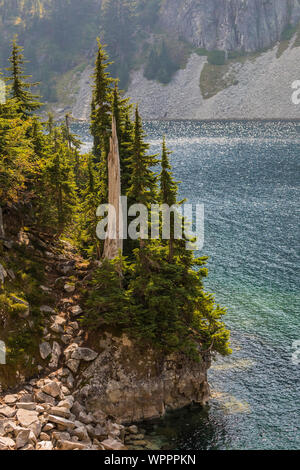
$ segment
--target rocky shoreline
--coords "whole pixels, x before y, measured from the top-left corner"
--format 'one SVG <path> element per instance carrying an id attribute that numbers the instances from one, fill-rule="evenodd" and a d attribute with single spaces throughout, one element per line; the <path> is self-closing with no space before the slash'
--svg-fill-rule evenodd
<path id="1" fill-rule="evenodd" d="M 83 313 L 80 303 L 79 292 L 89 274 L 89 269 L 70 244 L 64 243 L 63 253 L 53 244 L 46 243 L 39 235 L 20 232 L 16 240 L 10 238 L 2 241 L 8 254 L 12 254 L 16 244 L 45 261 L 46 281 L 40 289 L 55 297 L 55 306 L 43 305 L 39 309 L 45 319 L 43 334 L 38 346 L 37 376 L 33 378 L 27 377 L 18 371 L 14 380 L 16 388 L 8 392 L 3 389 L 0 398 L 0 450 L 117 450 L 155 448 L 133 423 L 163 416 L 168 409 L 178 409 L 195 402 L 203 405 L 209 398 L 209 389 L 207 381 L 207 371 L 210 366 L 210 354 L 206 355 L 200 363 L 191 362 L 179 355 L 163 357 L 151 350 L 143 351 L 125 335 L 115 335 L 107 331 L 100 332 L 93 340 L 92 347 L 88 332 L 81 328 L 80 317 Z M 31 307 L 28 303 L 22 312 L 21 322 L 31 323 Z M 9 272 L 1 265 L 2 278 L 0 282 L 6 283 L 14 273 Z"/>

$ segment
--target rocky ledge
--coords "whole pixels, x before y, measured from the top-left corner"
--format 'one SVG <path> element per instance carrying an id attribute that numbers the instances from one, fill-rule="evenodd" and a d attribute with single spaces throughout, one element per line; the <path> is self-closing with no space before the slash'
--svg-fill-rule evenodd
<path id="1" fill-rule="evenodd" d="M 120 338 L 115 337 L 108 333 L 100 341 L 102 351 L 93 363 L 88 366 L 82 374 L 82 380 L 85 384 L 79 392 L 79 396 L 85 403 L 90 412 L 94 412 L 100 409 L 108 415 L 113 416 L 121 423 L 126 423 L 138 422 L 163 416 L 167 410 L 182 408 L 192 403 L 205 404 L 209 398 L 209 387 L 207 381 L 207 371 L 210 365 L 210 356 L 204 357 L 200 363 L 193 362 L 181 355 L 175 355 L 164 357 L 150 349 L 142 350 L 134 344 L 124 335 Z"/>
<path id="2" fill-rule="evenodd" d="M 125 335 L 102 330 L 92 334 L 81 327 L 80 317 L 84 316 L 84 306 L 80 304 L 80 289 L 85 287 L 85 279 L 89 277 L 92 266 L 87 266 L 71 245 L 65 242 L 63 255 L 54 244 L 43 242 L 40 236 L 20 232 L 16 240 L 8 239 L 3 241 L 7 254 L 5 258 L 6 262 L 13 253 L 17 243 L 45 263 L 45 283 L 40 288 L 52 297 L 53 307 L 46 304 L 39 307 L 44 319 L 43 334 L 37 345 L 36 377 L 28 377 L 25 370 L 18 371 L 9 393 L 6 385 L 0 383 L 0 450 L 119 450 L 148 448 L 153 449 L 153 445 L 144 439 L 144 434 L 133 424 L 149 419 L 160 417 L 169 409 L 178 409 L 193 403 L 205 404 L 209 399 L 209 390 L 207 379 L 207 371 L 210 366 L 210 354 L 204 355 L 198 364 L 181 355 L 164 356 L 156 351 L 138 346 Z M 0 264 L 0 283 L 4 286 L 15 276 Z M 22 315 L 18 321 L 31 323 L 31 306 L 27 304 Z"/>

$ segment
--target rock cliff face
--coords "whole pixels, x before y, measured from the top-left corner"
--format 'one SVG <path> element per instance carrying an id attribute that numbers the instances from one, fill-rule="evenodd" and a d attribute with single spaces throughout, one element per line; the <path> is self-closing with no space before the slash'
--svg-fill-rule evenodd
<path id="1" fill-rule="evenodd" d="M 181 356 L 171 356 L 163 358 L 152 350 L 142 351 L 135 346 L 125 335 L 119 338 L 107 334 L 105 339 L 101 342 L 103 351 L 93 363 L 83 372 L 82 377 L 84 385 L 80 393 L 80 397 L 89 411 L 94 412 L 100 409 L 107 415 L 113 417 L 122 423 L 128 423 L 137 422 L 162 416 L 169 409 L 179 409 L 192 403 L 205 404 L 209 399 L 209 388 L 207 380 L 207 371 L 210 366 L 210 354 L 200 363 L 191 362 Z"/>
<path id="2" fill-rule="evenodd" d="M 269 47 L 279 40 L 285 28 L 289 25 L 294 25 L 300 20 L 300 0 L 208 0 L 164 0 L 161 15 L 161 25 L 170 32 L 175 32 L 197 47 L 202 47 L 209 50 L 218 49 L 233 51 L 243 50 L 251 52 Z"/>

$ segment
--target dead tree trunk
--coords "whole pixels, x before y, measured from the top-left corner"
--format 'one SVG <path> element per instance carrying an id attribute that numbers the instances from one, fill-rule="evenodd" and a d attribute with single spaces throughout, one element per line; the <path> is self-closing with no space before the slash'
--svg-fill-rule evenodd
<path id="1" fill-rule="evenodd" d="M 1 205 L 0 208 L 0 238 L 5 238 L 5 234 L 3 220 L 3 215 Z"/>
<path id="2" fill-rule="evenodd" d="M 108 220 L 107 238 L 106 238 L 104 246 L 104 258 L 109 259 L 115 259 L 123 249 L 122 229 L 123 225 L 122 220 L 122 210 L 120 206 L 121 186 L 120 161 L 118 139 L 117 135 L 115 118 L 113 116 L 112 123 L 112 136 L 110 139 L 110 151 L 108 157 L 108 202 L 111 207 L 114 207 L 114 211 L 109 211 Z"/>

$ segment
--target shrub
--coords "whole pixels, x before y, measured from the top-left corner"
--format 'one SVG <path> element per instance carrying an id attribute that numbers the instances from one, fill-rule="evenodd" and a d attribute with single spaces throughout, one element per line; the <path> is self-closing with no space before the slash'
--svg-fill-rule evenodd
<path id="1" fill-rule="evenodd" d="M 220 66 L 225 64 L 226 60 L 226 56 L 224 51 L 214 50 L 213 51 L 209 51 L 208 56 L 208 62 L 212 65 L 218 65 Z"/>

